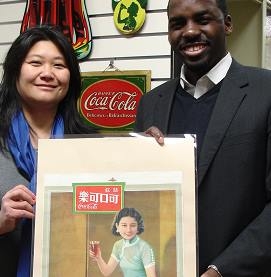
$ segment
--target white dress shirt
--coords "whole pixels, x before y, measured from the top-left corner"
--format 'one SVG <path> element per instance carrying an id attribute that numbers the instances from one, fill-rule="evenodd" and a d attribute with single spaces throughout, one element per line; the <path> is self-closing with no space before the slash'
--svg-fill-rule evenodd
<path id="1" fill-rule="evenodd" d="M 208 73 L 204 75 L 197 81 L 196 86 L 193 85 L 187 81 L 184 75 L 184 69 L 185 65 L 182 66 L 180 76 L 180 83 L 183 89 L 193 96 L 193 97 L 197 99 L 203 95 L 222 80 L 226 75 L 230 67 L 232 62 L 232 58 L 230 53 L 228 53 L 225 57 L 220 60 Z"/>

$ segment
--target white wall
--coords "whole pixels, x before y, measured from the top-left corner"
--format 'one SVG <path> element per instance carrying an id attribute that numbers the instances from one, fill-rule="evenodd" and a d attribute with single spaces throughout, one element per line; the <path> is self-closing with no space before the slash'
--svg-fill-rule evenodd
<path id="1" fill-rule="evenodd" d="M 152 74 L 152 88 L 164 82 L 170 78 L 171 60 L 170 46 L 167 39 L 167 17 L 166 12 L 167 0 L 148 0 L 146 19 L 143 27 L 138 33 L 131 37 L 124 36 L 118 32 L 114 25 L 113 19 L 112 0 L 85 0 L 92 30 L 93 42 L 92 52 L 87 60 L 80 63 L 81 72 L 96 71 L 102 71 L 109 65 L 110 59 L 114 59 L 114 65 L 121 70 L 151 70 Z M 0 74 L 2 74 L 2 66 L 5 55 L 12 42 L 19 34 L 22 20 L 26 4 L 26 0 L 0 0 Z"/>

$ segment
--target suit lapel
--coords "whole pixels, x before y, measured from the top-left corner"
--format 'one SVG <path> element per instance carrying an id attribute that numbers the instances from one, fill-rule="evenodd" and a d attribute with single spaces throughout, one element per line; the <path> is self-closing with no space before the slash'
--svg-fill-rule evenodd
<path id="1" fill-rule="evenodd" d="M 200 155 L 198 169 L 198 182 L 199 186 L 202 181 L 224 138 L 226 132 L 230 125 L 232 120 L 237 112 L 246 94 L 246 89 L 243 89 L 248 86 L 248 81 L 246 76 L 243 69 L 245 68 L 233 61 L 228 73 L 223 82 L 210 120 L 206 132 Z"/>
<path id="2" fill-rule="evenodd" d="M 168 127 L 171 108 L 175 93 L 178 87 L 179 81 L 180 83 L 179 78 L 177 78 L 169 82 L 165 83 L 162 90 L 158 92 L 158 99 L 154 117 L 155 118 L 155 122 L 154 126 L 159 126 L 160 130 L 165 134 L 167 133 Z"/>

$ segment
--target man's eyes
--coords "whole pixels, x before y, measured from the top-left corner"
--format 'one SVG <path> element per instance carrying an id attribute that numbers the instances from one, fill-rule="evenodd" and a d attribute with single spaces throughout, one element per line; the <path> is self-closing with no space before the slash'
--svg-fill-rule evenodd
<path id="1" fill-rule="evenodd" d="M 209 17 L 201 17 L 197 19 L 197 22 L 200 24 L 205 25 L 209 23 L 212 19 Z"/>
<path id="2" fill-rule="evenodd" d="M 171 28 L 169 29 L 174 29 L 181 28 L 185 26 L 186 22 L 182 20 L 177 20 L 179 21 L 172 21 L 169 26 Z"/>
<path id="3" fill-rule="evenodd" d="M 171 22 L 170 21 L 169 28 L 173 30 L 175 29 L 179 29 L 184 27 L 189 23 L 185 20 L 175 20 Z M 198 17 L 193 20 L 194 24 L 201 25 L 206 25 L 210 23 L 213 19 L 209 16 L 201 16 L 199 17 Z"/>

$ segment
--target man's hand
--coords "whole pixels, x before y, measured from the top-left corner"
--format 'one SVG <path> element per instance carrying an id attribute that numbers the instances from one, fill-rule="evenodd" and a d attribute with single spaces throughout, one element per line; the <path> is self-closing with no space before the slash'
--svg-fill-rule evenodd
<path id="1" fill-rule="evenodd" d="M 34 217 L 34 212 L 33 205 L 35 204 L 36 198 L 34 194 L 26 187 L 23 185 L 17 185 L 3 196 L 0 213 L 0 234 L 4 234 L 14 230 L 16 226 L 17 220 L 24 218 L 30 218 L 30 219 Z"/>
<path id="2" fill-rule="evenodd" d="M 208 270 L 201 275 L 201 277 L 221 277 L 217 271 L 211 268 L 208 269 Z"/>
<path id="3" fill-rule="evenodd" d="M 146 134 L 151 136 L 154 137 L 157 142 L 161 145 L 165 144 L 164 143 L 164 136 L 162 132 L 156 127 L 154 126 L 152 126 L 146 130 L 145 133 Z"/>

